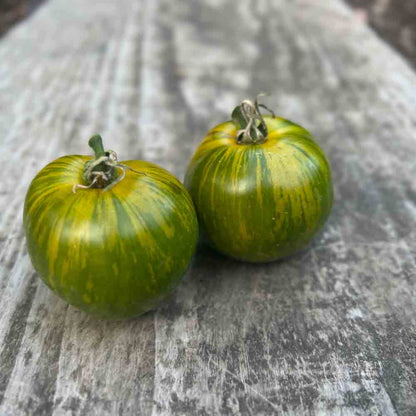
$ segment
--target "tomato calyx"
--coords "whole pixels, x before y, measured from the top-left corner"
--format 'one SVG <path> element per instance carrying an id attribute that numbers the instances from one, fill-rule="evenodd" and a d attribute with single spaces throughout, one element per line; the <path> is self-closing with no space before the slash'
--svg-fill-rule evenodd
<path id="1" fill-rule="evenodd" d="M 275 116 L 274 112 L 264 105 L 258 102 L 258 98 L 264 94 L 259 94 L 256 98 L 254 102 L 247 100 L 242 101 L 239 106 L 235 107 L 232 113 L 232 119 L 240 128 L 237 132 L 236 139 L 238 144 L 259 144 L 263 143 L 267 140 L 268 132 L 267 126 L 260 111 L 260 108 L 264 108 L 271 113 L 274 118 Z"/>
<path id="2" fill-rule="evenodd" d="M 89 140 L 89 145 L 94 151 L 95 155 L 95 159 L 88 160 L 85 164 L 82 179 L 88 185 L 80 184 L 74 184 L 72 191 L 75 193 L 77 188 L 89 189 L 90 188 L 100 188 L 104 192 L 123 180 L 127 170 L 140 174 L 147 175 L 143 172 L 137 171 L 126 165 L 119 162 L 115 151 L 109 150 L 105 151 L 103 145 L 101 135 L 94 135 Z"/>

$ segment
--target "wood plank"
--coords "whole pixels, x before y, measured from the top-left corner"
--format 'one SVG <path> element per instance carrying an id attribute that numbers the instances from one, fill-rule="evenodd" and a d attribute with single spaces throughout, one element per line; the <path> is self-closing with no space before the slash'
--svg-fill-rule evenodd
<path id="1" fill-rule="evenodd" d="M 3 320 L 10 314 L 10 322 L 5 322 L 0 331 L 5 337 L 2 347 L 1 414 L 64 414 L 147 413 L 152 401 L 154 362 L 154 329 L 153 318 L 150 314 L 137 321 L 114 323 L 96 321 L 66 305 L 50 292 L 34 275 L 22 240 L 21 209 L 26 188 L 34 174 L 48 161 L 62 154 L 88 152 L 86 140 L 96 131 L 102 132 L 109 146 L 132 158 L 138 157 L 139 148 L 129 155 L 129 146 L 137 140 L 138 97 L 137 92 L 140 52 L 140 25 L 135 24 L 140 18 L 141 6 L 138 2 L 132 11 L 126 2 L 118 19 L 110 19 L 118 9 L 111 1 L 101 4 L 103 15 L 95 20 L 96 26 L 90 27 L 91 20 L 95 18 L 93 9 L 86 15 L 65 16 L 66 11 L 65 1 L 47 5 L 22 29 L 16 43 L 32 42 L 35 63 L 31 73 L 33 86 L 17 96 L 21 98 L 15 106 L 14 123 L 3 146 L 12 159 L 4 159 L 12 173 L 4 187 L 10 199 L 4 199 L 3 224 L 2 231 L 16 229 L 19 235 L 6 240 L 2 254 L 5 261 L 15 273 L 8 276 L 9 269 L 4 270 L 4 280 L 10 287 L 10 296 L 1 296 L 2 305 L 6 311 Z M 15 71 L 8 84 L 8 90 L 14 88 L 20 93 L 25 71 Z M 9 67 L 13 68 L 20 59 L 26 68 L 30 66 L 18 54 L 13 61 L 13 52 L 5 44 Z M 38 37 L 30 40 L 30 35 L 38 26 L 42 28 L 42 21 L 51 22 Z M 60 31 L 63 17 L 67 19 L 66 25 L 74 25 L 77 29 L 70 33 Z M 27 164 L 23 177 L 16 163 L 20 158 Z M 47 45 L 38 43 L 43 36 L 48 41 Z M 22 48 L 16 50 L 26 57 L 27 51 Z M 129 140 L 119 141 L 120 135 Z M 66 39 L 72 35 L 71 45 Z"/>
<path id="2" fill-rule="evenodd" d="M 287 261 L 265 266 L 241 265 L 206 251 L 198 255 L 188 280 L 180 287 L 173 303 L 158 312 L 156 322 L 156 353 L 158 365 L 155 377 L 155 397 L 158 412 L 177 414 L 215 413 L 268 414 L 272 412 L 291 414 L 367 414 L 370 410 L 382 414 L 401 414 L 416 404 L 409 394 L 414 377 L 412 359 L 415 354 L 414 320 L 408 312 L 414 300 L 414 261 L 409 250 L 409 241 L 414 242 L 410 226 L 400 230 L 401 215 L 406 215 L 404 223 L 415 224 L 414 211 L 405 209 L 401 201 L 407 200 L 402 187 L 415 187 L 403 160 L 413 165 L 409 135 L 391 113 L 391 101 L 379 96 L 379 82 L 387 95 L 398 86 L 391 82 L 391 70 L 379 73 L 377 63 L 367 61 L 387 58 L 392 52 L 386 49 L 384 57 L 366 56 L 367 51 L 381 48 L 367 30 L 359 25 L 342 6 L 315 7 L 316 2 L 299 2 L 293 7 L 277 2 L 258 5 L 258 9 L 250 13 L 247 2 L 230 11 L 225 2 L 205 3 L 171 11 L 166 2 L 159 1 L 155 11 L 159 21 L 168 22 L 174 28 L 177 66 L 187 74 L 180 83 L 199 125 L 212 125 L 227 116 L 217 116 L 245 96 L 253 96 L 259 91 L 271 91 L 281 113 L 295 120 L 300 120 L 315 133 L 333 163 L 338 202 L 327 228 L 310 250 Z M 407 158 L 396 160 L 388 146 L 392 136 L 409 152 Z M 392 181 L 389 189 L 384 189 L 385 181 L 374 174 L 383 168 L 384 176 L 400 177 L 401 181 Z M 406 68 L 399 73 L 406 79 L 414 92 L 414 74 Z M 400 327 L 400 347 L 390 345 L 399 336 L 388 333 Z M 337 23 L 325 32 L 321 29 L 329 17 Z M 159 36 L 157 43 L 169 46 L 172 38 Z M 407 111 L 402 118 L 408 123 L 415 115 Z M 396 93 L 396 99 L 404 102 L 411 97 Z M 168 130 L 164 122 L 158 123 L 158 131 Z M 244 32 L 231 23 L 234 19 L 244 27 Z M 362 52 L 354 45 L 367 42 Z M 384 125 L 378 126 L 377 117 L 383 118 Z M 167 105 L 160 113 L 173 111 Z M 383 131 L 388 120 L 390 132 Z M 347 36 L 348 42 L 339 42 Z"/>
<path id="3" fill-rule="evenodd" d="M 167 0 L 90 2 L 54 0 L 45 4 L 35 14 L 0 41 L 0 110 L 1 163 L 7 174 L 0 184 L 0 290 L 0 415 L 42 414 L 47 415 L 165 414 L 410 415 L 416 411 L 416 304 L 416 193 L 414 153 L 416 117 L 416 75 L 401 58 L 358 21 L 341 1 L 328 2 L 315 0 L 240 2 L 218 0 L 171 2 Z M 331 158 L 337 200 L 328 224 L 309 249 L 278 263 L 263 265 L 236 263 L 200 246 L 189 273 L 172 297 L 157 311 L 127 322 L 96 321 L 56 298 L 34 275 L 25 247 L 21 224 L 23 198 L 31 178 L 46 162 L 66 153 L 88 153 L 86 140 L 92 133 L 101 132 L 108 147 L 117 150 L 121 158 L 142 158 L 158 163 L 182 179 L 189 157 L 208 128 L 228 118 L 230 109 L 243 98 L 253 97 L 261 90 L 273 94 L 266 102 L 280 114 L 308 127 Z"/>

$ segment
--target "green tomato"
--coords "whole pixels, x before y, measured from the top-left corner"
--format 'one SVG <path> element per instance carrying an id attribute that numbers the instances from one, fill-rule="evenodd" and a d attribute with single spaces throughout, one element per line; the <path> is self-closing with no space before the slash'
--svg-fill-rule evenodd
<path id="1" fill-rule="evenodd" d="M 76 307 L 100 317 L 117 319 L 139 315 L 157 306 L 179 282 L 189 265 L 195 249 L 198 235 L 197 219 L 191 198 L 181 183 L 167 171 L 149 162 L 132 160 L 118 164 L 108 151 L 97 155 L 104 161 L 88 171 L 86 167 L 94 161 L 91 157 L 76 155 L 62 157 L 52 162 L 42 169 L 32 181 L 26 197 L 24 209 L 24 226 L 29 254 L 35 269 L 44 282 L 59 296 Z M 74 184 L 83 184 L 74 190 Z M 110 189 L 102 189 L 106 184 Z"/>
<path id="2" fill-rule="evenodd" d="M 307 130 L 285 119 L 273 116 L 261 117 L 256 101 L 252 125 L 247 127 L 249 117 L 239 125 L 238 119 L 233 112 L 234 120 L 219 125 L 210 130 L 196 151 L 186 172 L 185 185 L 192 197 L 195 204 L 202 234 L 213 247 L 224 254 L 240 260 L 252 262 L 269 262 L 289 255 L 306 246 L 322 227 L 331 210 L 333 199 L 333 190 L 329 163 L 325 155 Z"/>

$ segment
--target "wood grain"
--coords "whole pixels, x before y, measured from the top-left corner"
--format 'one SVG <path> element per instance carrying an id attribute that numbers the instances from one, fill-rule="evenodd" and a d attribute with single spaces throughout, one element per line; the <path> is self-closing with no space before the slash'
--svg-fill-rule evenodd
<path id="1" fill-rule="evenodd" d="M 341 1 L 308 0 L 238 1 L 215 0 L 172 2 L 168 0 L 138 1 L 128 0 L 92 2 L 53 0 L 0 40 L 0 125 L 2 177 L 0 192 L 0 415 L 188 415 L 229 414 L 254 415 L 412 415 L 416 413 L 416 231 L 416 167 L 414 155 L 416 135 L 416 75 L 401 58 L 358 21 Z M 189 157 L 208 128 L 228 118 L 230 109 L 243 98 L 253 98 L 260 90 L 272 93 L 267 103 L 282 115 L 310 129 L 328 155 L 333 169 L 336 203 L 324 231 L 307 250 L 284 261 L 265 265 L 237 263 L 200 246 L 191 269 L 177 291 L 159 310 L 126 322 L 97 321 L 65 304 L 40 283 L 29 262 L 22 231 L 22 204 L 30 179 L 49 161 L 64 154 L 88 153 L 87 137 L 100 131 L 108 147 L 117 150 L 122 159 L 141 158 L 158 163 L 182 179 Z"/>

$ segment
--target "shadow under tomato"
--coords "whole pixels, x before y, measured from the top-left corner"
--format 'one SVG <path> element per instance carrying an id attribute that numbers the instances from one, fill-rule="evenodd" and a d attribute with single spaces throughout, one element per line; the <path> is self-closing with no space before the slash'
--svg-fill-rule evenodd
<path id="1" fill-rule="evenodd" d="M 308 281 L 310 270 L 308 272 L 308 260 L 310 256 L 308 248 L 281 260 L 267 263 L 251 263 L 239 261 L 225 256 L 217 252 L 205 244 L 200 243 L 194 259 L 188 272 L 177 289 L 173 293 L 157 310 L 158 318 L 172 322 L 181 316 L 190 316 L 196 314 L 199 322 L 203 322 L 206 316 L 215 316 L 221 321 L 221 315 L 229 317 L 230 311 L 235 311 L 236 317 L 240 313 L 244 315 L 244 308 L 253 307 L 253 303 L 262 303 L 265 308 L 277 301 L 282 304 L 289 303 L 295 298 L 302 302 L 306 302 L 304 288 Z"/>

